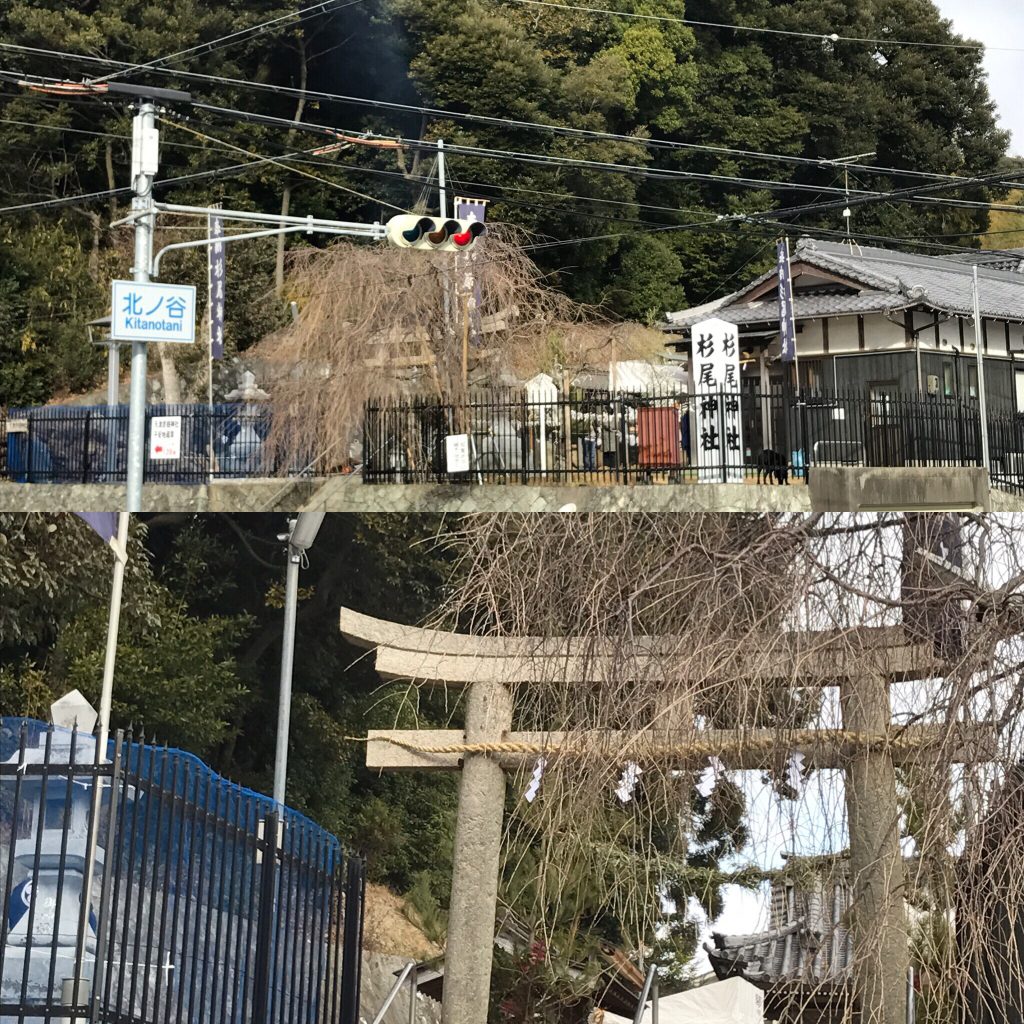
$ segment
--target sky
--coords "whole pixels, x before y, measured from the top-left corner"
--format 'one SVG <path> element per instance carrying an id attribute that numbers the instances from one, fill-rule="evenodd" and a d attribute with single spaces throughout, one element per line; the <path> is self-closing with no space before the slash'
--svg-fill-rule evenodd
<path id="1" fill-rule="evenodd" d="M 1012 155 L 1024 155 L 1024 105 L 1020 101 L 1021 88 L 1024 65 L 1024 0 L 933 0 L 943 16 L 952 20 L 955 30 L 962 35 L 981 42 L 990 47 L 1017 47 L 1021 52 L 988 48 L 985 57 L 985 67 L 988 74 L 990 92 L 997 105 L 1001 127 L 1012 132 L 1010 151 Z"/>

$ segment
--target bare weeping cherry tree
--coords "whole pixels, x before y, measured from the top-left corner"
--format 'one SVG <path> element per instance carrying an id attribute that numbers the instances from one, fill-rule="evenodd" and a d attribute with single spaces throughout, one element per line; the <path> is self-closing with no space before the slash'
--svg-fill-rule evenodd
<path id="1" fill-rule="evenodd" d="M 387 401 L 412 395 L 457 397 L 464 388 L 464 359 L 468 356 L 470 386 L 525 380 L 542 370 L 572 376 L 585 367 L 607 366 L 610 358 L 652 358 L 663 349 L 661 335 L 635 324 L 615 324 L 595 308 L 580 306 L 548 284 L 529 257 L 524 237 L 509 228 L 491 227 L 471 267 L 456 263 L 456 255 L 339 243 L 322 250 L 305 250 L 294 256 L 287 291 L 302 310 L 297 322 L 263 342 L 259 350 L 270 373 L 267 383 L 273 399 L 273 430 L 265 449 L 268 457 L 293 462 L 331 451 L 340 463 L 358 434 L 366 399 Z"/>
<path id="2" fill-rule="evenodd" d="M 436 624 L 481 636 L 536 637 L 546 653 L 544 679 L 511 684 L 516 728 L 549 734 L 551 741 L 530 749 L 512 789 L 505 844 L 504 902 L 518 909 L 542 952 L 544 997 L 519 993 L 502 1004 L 507 1019 L 552 1019 L 594 994 L 595 977 L 578 967 L 601 944 L 614 943 L 676 977 L 696 946 L 695 903 L 713 916 L 722 906 L 721 886 L 786 883 L 807 894 L 845 889 L 849 901 L 827 917 L 825 933 L 792 925 L 787 942 L 804 953 L 786 977 L 759 976 L 784 1020 L 820 1019 L 905 1024 L 911 968 L 920 1022 L 1019 1019 L 999 1013 L 1022 1004 L 1024 966 L 1017 960 L 1024 935 L 1024 848 L 1020 841 L 1024 604 L 1024 517 L 689 515 L 506 515 L 468 517 L 459 536 L 459 581 Z M 532 803 L 522 798 L 531 776 L 541 782 Z M 744 931 L 759 933 L 768 922 L 754 913 Z"/>

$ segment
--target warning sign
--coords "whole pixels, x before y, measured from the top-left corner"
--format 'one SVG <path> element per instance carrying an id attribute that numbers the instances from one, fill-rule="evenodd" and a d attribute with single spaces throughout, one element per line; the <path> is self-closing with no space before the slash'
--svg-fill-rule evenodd
<path id="1" fill-rule="evenodd" d="M 151 418 L 150 432 L 149 459 L 154 460 L 176 460 L 180 458 L 181 446 L 181 430 L 182 416 L 161 416 Z"/>
<path id="2" fill-rule="evenodd" d="M 467 472 L 470 468 L 470 454 L 469 435 L 463 434 L 446 436 L 446 464 L 448 473 Z"/>

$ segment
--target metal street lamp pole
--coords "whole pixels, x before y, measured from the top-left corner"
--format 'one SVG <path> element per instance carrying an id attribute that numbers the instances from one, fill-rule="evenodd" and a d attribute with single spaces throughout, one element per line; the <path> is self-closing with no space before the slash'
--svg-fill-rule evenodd
<path id="1" fill-rule="evenodd" d="M 153 202 L 153 181 L 158 167 L 158 138 L 156 128 L 156 106 L 151 102 L 143 102 L 133 122 L 133 191 L 132 210 L 137 214 L 134 219 L 134 262 L 132 273 L 134 282 L 148 283 L 150 279 L 155 221 Z M 132 341 L 131 360 L 126 491 L 127 512 L 141 512 L 145 450 L 146 387 L 147 375 L 147 342 Z"/>
<path id="2" fill-rule="evenodd" d="M 287 561 L 282 651 L 273 789 L 273 799 L 280 808 L 284 806 L 286 785 L 296 618 L 299 571 L 307 550 L 312 544 L 323 520 L 325 512 L 304 512 L 289 521 L 289 533 L 279 538 L 287 540 Z"/>

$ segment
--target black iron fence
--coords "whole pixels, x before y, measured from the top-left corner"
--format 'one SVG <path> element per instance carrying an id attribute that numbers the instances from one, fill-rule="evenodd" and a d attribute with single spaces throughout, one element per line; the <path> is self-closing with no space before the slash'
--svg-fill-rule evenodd
<path id="1" fill-rule="evenodd" d="M 871 394 L 859 391 L 815 392 L 797 397 L 778 388 L 766 391 L 745 388 L 742 393 L 694 397 L 681 392 L 630 394 L 595 392 L 536 398 L 516 389 L 471 393 L 465 401 L 456 404 L 430 399 L 365 404 L 363 480 L 373 483 L 427 482 L 676 483 L 686 482 L 805 481 L 816 466 L 851 465 L 883 467 L 980 466 L 984 461 L 977 405 L 936 397 Z M 997 411 L 989 416 L 990 461 L 994 483 L 1011 488 L 1024 488 L 1024 416 Z"/>
<path id="2" fill-rule="evenodd" d="M 92 736 L 14 719 L 0 719 L 0 881 L 4 895 L 0 929 L 0 1023 L 42 1021 L 123 1024 L 357 1024 L 364 874 L 359 859 L 344 856 L 337 839 L 299 814 L 219 777 L 193 755 L 115 737 L 103 758 Z M 85 893 L 90 843 L 96 850 L 92 887 Z"/>
<path id="3" fill-rule="evenodd" d="M 772 481 L 805 482 L 816 466 L 847 465 L 890 467 L 983 465 L 980 415 L 976 403 L 934 396 L 877 394 L 870 391 L 816 391 L 797 397 L 778 388 L 763 391 L 747 387 L 740 393 L 694 397 L 682 392 L 631 394 L 593 391 L 535 398 L 519 389 L 489 389 L 454 403 L 428 398 L 366 403 L 362 443 L 363 479 L 371 483 L 432 482 L 656 483 Z M 352 470 L 347 461 L 320 456 L 283 465 L 269 453 L 270 411 L 255 405 L 158 405 L 147 408 L 145 481 L 196 485 L 212 479 L 300 475 L 323 476 Z M 124 481 L 126 471 L 127 406 L 14 408 L 0 418 L 0 478 L 25 483 L 99 483 Z M 1024 414 L 995 408 L 988 413 L 989 469 L 994 486 L 1024 493 Z M 171 419 L 170 451 L 155 452 L 154 432 L 165 428 Z"/>
<path id="4" fill-rule="evenodd" d="M 269 454 L 265 442 L 270 430 L 270 411 L 255 405 L 217 404 L 211 406 L 158 404 L 146 408 L 144 479 L 148 482 L 194 484 L 214 478 L 238 478 L 279 475 L 284 471 Z M 127 465 L 128 409 L 127 405 L 82 407 L 52 406 L 8 410 L 0 471 L 11 481 L 27 483 L 100 483 L 124 481 Z"/>

